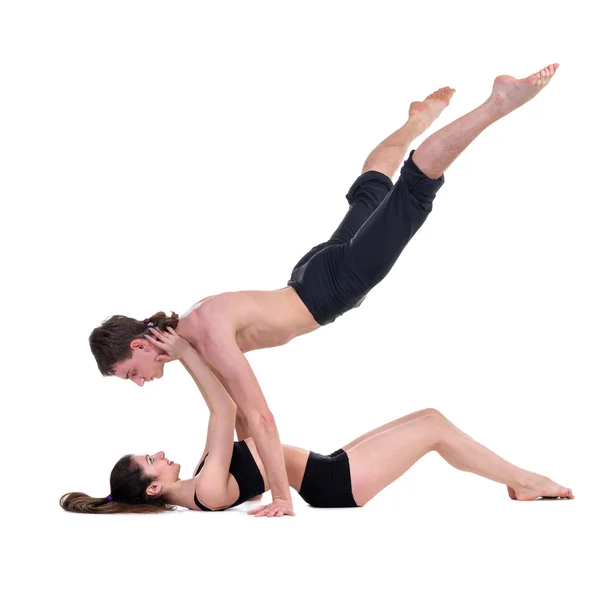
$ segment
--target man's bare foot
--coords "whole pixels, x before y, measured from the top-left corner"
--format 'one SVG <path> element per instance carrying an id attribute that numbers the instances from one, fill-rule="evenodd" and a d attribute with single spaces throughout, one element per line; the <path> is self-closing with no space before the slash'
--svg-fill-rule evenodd
<path id="1" fill-rule="evenodd" d="M 419 121 L 423 127 L 424 132 L 449 104 L 455 89 L 448 87 L 444 87 L 431 94 L 423 101 L 416 101 L 411 103 L 409 109 L 409 119 L 411 118 Z"/>
<path id="2" fill-rule="evenodd" d="M 573 499 L 574 497 L 571 489 L 559 485 L 548 478 L 531 472 L 526 479 L 513 487 L 507 486 L 508 492 L 511 499 L 525 501 L 530 501 L 541 497 L 552 498 L 564 498 Z"/>
<path id="3" fill-rule="evenodd" d="M 538 94 L 549 82 L 554 75 L 559 66 L 559 63 L 554 63 L 527 77 L 522 79 L 517 79 L 511 76 L 505 75 L 500 76 L 495 79 L 492 93 L 487 102 L 501 110 L 503 115 L 507 114 L 526 103 Z"/>

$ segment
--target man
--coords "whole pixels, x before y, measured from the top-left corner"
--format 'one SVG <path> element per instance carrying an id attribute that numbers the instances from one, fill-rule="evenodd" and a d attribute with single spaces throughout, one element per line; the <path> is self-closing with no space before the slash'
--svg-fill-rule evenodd
<path id="1" fill-rule="evenodd" d="M 530 100 L 549 83 L 559 65 L 553 64 L 524 79 L 502 76 L 496 78 L 491 95 L 481 106 L 427 138 L 406 160 L 395 186 L 391 180 L 412 141 L 426 130 L 448 104 L 454 92 L 452 88 L 442 88 L 422 102 L 411 103 L 408 122 L 375 148 L 367 158 L 361 174 L 347 194 L 350 209 L 330 240 L 313 248 L 296 266 L 286 287 L 272 291 L 246 291 L 218 294 L 199 301 L 180 320 L 158 313 L 152 320 L 161 330 L 169 325 L 190 342 L 210 366 L 239 408 L 236 427 L 239 440 L 252 436 L 266 470 L 272 492 L 272 504 L 253 511 L 259 516 L 294 515 L 277 427 L 257 380 L 244 354 L 252 350 L 283 345 L 292 339 L 332 322 L 346 311 L 359 305 L 370 290 L 385 277 L 408 242 L 427 218 L 436 194 L 444 182 L 443 173 L 465 148 L 486 128 Z M 91 333 L 90 344 L 101 373 L 131 380 L 140 385 L 162 375 L 167 358 L 147 334 L 147 323 L 121 316 L 113 316 Z"/>

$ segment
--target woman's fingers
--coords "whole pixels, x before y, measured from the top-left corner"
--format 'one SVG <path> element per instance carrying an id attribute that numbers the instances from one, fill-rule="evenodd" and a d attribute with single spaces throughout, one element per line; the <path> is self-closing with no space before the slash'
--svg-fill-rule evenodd
<path id="1" fill-rule="evenodd" d="M 169 336 L 162 331 L 157 328 L 150 328 L 151 333 L 156 336 L 163 341 L 167 341 Z"/>
<path id="2" fill-rule="evenodd" d="M 173 336 L 178 337 L 179 337 L 177 333 L 171 326 L 167 326 L 167 329 Z"/>
<path id="3" fill-rule="evenodd" d="M 145 334 L 144 337 L 151 343 L 162 350 L 166 350 L 168 346 L 164 343 L 152 337 L 151 335 Z"/>

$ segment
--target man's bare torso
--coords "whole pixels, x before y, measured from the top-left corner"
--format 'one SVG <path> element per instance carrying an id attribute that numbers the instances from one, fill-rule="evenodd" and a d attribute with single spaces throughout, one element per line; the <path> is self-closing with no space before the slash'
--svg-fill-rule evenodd
<path id="1" fill-rule="evenodd" d="M 235 335 L 237 345 L 243 353 L 258 349 L 284 345 L 297 336 L 313 331 L 320 326 L 314 319 L 293 288 L 287 287 L 278 290 L 268 291 L 248 291 L 228 292 L 204 298 L 192 306 L 180 319 L 177 332 L 190 341 L 199 341 L 208 335 L 216 337 Z"/>

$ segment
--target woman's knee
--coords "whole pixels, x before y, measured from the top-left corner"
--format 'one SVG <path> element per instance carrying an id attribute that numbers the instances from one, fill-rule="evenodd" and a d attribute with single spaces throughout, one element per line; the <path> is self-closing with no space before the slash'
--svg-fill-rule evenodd
<path id="1" fill-rule="evenodd" d="M 434 408 L 427 408 L 422 411 L 425 415 L 435 416 L 439 418 L 447 421 L 446 417 L 438 410 Z"/>
<path id="2" fill-rule="evenodd" d="M 424 428 L 423 435 L 427 437 L 430 441 L 432 450 L 437 450 L 440 444 L 444 441 L 450 426 L 449 422 L 437 409 L 425 409 L 424 414 L 419 420 L 420 420 Z"/>

